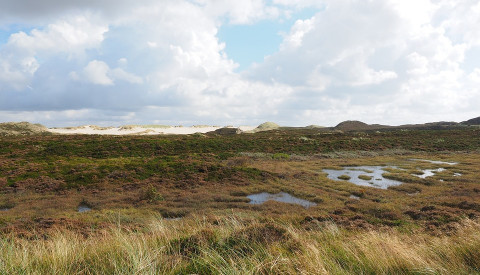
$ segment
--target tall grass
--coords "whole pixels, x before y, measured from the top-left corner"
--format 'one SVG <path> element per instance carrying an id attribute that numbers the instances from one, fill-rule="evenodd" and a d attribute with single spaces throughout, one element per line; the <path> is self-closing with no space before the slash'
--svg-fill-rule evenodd
<path id="1" fill-rule="evenodd" d="M 58 230 L 45 239 L 29 240 L 12 237 L 2 237 L 0 244 L 0 274 L 189 274 L 392 274 L 465 274 L 480 273 L 480 222 L 466 220 L 454 235 L 439 237 L 421 233 L 404 233 L 393 230 L 355 232 L 341 229 L 332 223 L 321 224 L 308 230 L 288 223 L 251 221 L 238 217 L 223 217 L 212 223 L 200 216 L 180 221 L 153 220 L 143 231 L 131 231 L 114 227 L 87 238 L 78 233 Z"/>

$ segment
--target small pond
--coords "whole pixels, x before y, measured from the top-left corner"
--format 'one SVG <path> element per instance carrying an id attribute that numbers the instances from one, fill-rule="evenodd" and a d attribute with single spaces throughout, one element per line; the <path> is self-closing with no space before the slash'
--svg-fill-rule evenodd
<path id="1" fill-rule="evenodd" d="M 441 172 L 446 170 L 443 168 L 439 168 L 437 169 L 428 169 L 420 170 L 424 173 L 419 175 L 417 174 L 411 174 L 413 175 L 424 179 L 428 177 L 434 176 L 436 173 Z"/>
<path id="2" fill-rule="evenodd" d="M 428 162 L 434 164 L 439 164 L 452 165 L 456 165 L 459 163 L 455 162 L 438 161 L 433 160 L 421 159 L 409 159 L 412 161 L 417 161 Z"/>
<path id="3" fill-rule="evenodd" d="M 254 194 L 246 196 L 252 201 L 248 202 L 251 204 L 262 204 L 268 201 L 272 200 L 285 203 L 296 204 L 300 205 L 306 208 L 308 208 L 317 204 L 303 199 L 297 198 L 287 193 L 283 192 L 277 193 L 278 194 L 273 194 L 265 192 L 262 193 Z"/>
<path id="4" fill-rule="evenodd" d="M 0 208 L 0 212 L 6 211 L 10 210 L 10 208 Z"/>
<path id="5" fill-rule="evenodd" d="M 413 175 L 424 179 L 428 177 L 434 176 L 436 173 L 445 171 L 445 168 L 439 168 L 435 169 L 426 169 L 420 170 L 424 173 L 419 175 L 417 174 L 413 174 Z M 420 159 L 410 159 L 411 161 L 415 161 L 428 162 L 434 164 L 444 165 L 448 165 L 452 166 L 458 164 L 458 162 L 437 161 L 434 160 Z M 453 176 L 456 177 L 462 176 L 462 174 L 460 173 L 454 173 Z"/>
<path id="6" fill-rule="evenodd" d="M 377 188 L 386 189 L 390 186 L 394 186 L 402 184 L 402 182 L 385 178 L 383 177 L 383 173 L 386 173 L 383 169 L 388 168 L 397 168 L 392 166 L 358 166 L 354 167 L 345 167 L 341 170 L 323 169 L 329 179 L 338 181 L 343 179 L 357 185 L 364 186 L 368 186 Z"/>
<path id="7" fill-rule="evenodd" d="M 79 205 L 78 208 L 78 212 L 83 213 L 83 212 L 87 212 L 92 210 L 91 208 L 85 205 Z"/>

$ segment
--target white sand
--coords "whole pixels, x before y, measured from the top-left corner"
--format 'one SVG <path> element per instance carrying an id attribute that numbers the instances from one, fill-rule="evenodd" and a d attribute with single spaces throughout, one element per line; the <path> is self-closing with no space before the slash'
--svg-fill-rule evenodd
<path id="1" fill-rule="evenodd" d="M 205 133 L 216 130 L 222 128 L 217 126 L 194 126 L 190 127 L 174 126 L 168 128 L 164 128 L 134 127 L 130 129 L 121 129 L 121 127 L 113 127 L 103 130 L 99 129 L 95 126 L 88 125 L 86 126 L 70 128 L 52 128 L 48 129 L 50 132 L 58 134 L 76 134 L 99 135 L 148 135 L 171 134 L 179 135 L 199 133 Z M 245 131 L 250 131 L 254 129 L 254 126 L 239 126 L 240 130 Z"/>

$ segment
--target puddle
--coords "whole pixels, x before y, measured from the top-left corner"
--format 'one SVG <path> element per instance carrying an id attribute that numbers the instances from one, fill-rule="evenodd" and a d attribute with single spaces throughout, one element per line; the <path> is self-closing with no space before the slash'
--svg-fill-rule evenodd
<path id="1" fill-rule="evenodd" d="M 302 206 L 306 208 L 308 208 L 317 204 L 315 203 L 295 197 L 287 193 L 281 192 L 277 194 L 272 194 L 265 192 L 262 193 L 254 194 L 246 196 L 252 201 L 248 202 L 251 204 L 262 204 L 266 202 L 267 201 L 272 200 L 285 203 L 297 204 Z"/>
<path id="2" fill-rule="evenodd" d="M 362 186 L 368 186 L 377 188 L 386 189 L 390 186 L 394 186 L 402 184 L 402 182 L 385 178 L 384 178 L 382 174 L 387 172 L 382 169 L 387 168 L 397 168 L 392 166 L 357 166 L 355 167 L 346 167 L 342 170 L 323 169 L 323 172 L 327 173 L 327 176 L 329 179 L 338 181 L 344 179 L 354 184 Z M 351 177 L 347 180 L 345 176 L 345 175 Z"/>
<path id="3" fill-rule="evenodd" d="M 78 206 L 78 212 L 80 213 L 87 212 L 92 210 L 91 208 L 85 205 L 82 205 Z"/>
<path id="4" fill-rule="evenodd" d="M 430 169 L 420 170 L 424 173 L 420 175 L 415 174 L 411 174 L 413 175 L 424 179 L 428 177 L 434 176 L 436 173 L 441 172 L 446 170 L 443 168 L 439 168 L 437 169 Z"/>
<path id="5" fill-rule="evenodd" d="M 428 169 L 420 170 L 424 173 L 419 175 L 417 174 L 411 174 L 414 176 L 425 179 L 425 178 L 433 176 L 437 173 L 440 172 L 445 171 L 445 168 L 438 168 L 436 169 Z M 412 161 L 417 161 L 428 162 L 434 164 L 447 165 L 451 165 L 449 166 L 460 164 L 457 162 L 437 161 L 433 160 L 421 159 L 409 159 Z M 460 173 L 454 173 L 453 176 L 456 177 L 462 176 L 462 174 Z M 445 181 L 441 179 L 440 181 Z"/>
<path id="6" fill-rule="evenodd" d="M 349 198 L 357 200 L 360 200 L 360 197 L 354 195 L 350 195 L 350 197 Z"/>
<path id="7" fill-rule="evenodd" d="M 419 161 L 428 162 L 434 164 L 441 164 L 452 165 L 456 165 L 459 163 L 455 162 L 438 161 L 431 160 L 421 159 L 409 159 L 412 161 Z"/>
<path id="8" fill-rule="evenodd" d="M 9 209 L 11 208 L 0 208 L 1 213 L 2 212 L 11 210 Z"/>

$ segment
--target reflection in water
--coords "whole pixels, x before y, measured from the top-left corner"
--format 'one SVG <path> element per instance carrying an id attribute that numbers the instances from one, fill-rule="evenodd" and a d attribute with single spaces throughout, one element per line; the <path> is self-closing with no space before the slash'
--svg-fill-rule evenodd
<path id="1" fill-rule="evenodd" d="M 79 206 L 78 207 L 78 212 L 83 213 L 83 212 L 87 212 L 92 210 L 91 208 L 85 205 L 81 205 Z"/>
<path id="2" fill-rule="evenodd" d="M 262 193 L 254 194 L 246 196 L 252 201 L 248 202 L 251 204 L 262 204 L 266 202 L 267 201 L 272 200 L 285 203 L 297 204 L 302 206 L 306 208 L 308 208 L 317 204 L 315 203 L 295 197 L 287 193 L 281 192 L 277 194 L 272 194 L 265 192 Z"/>
<path id="3" fill-rule="evenodd" d="M 443 168 L 439 168 L 437 169 L 428 169 L 420 170 L 424 173 L 420 175 L 415 174 L 411 174 L 413 175 L 424 179 L 428 177 L 433 176 L 438 172 L 441 172 L 446 170 Z"/>
<path id="4" fill-rule="evenodd" d="M 345 175 L 351 178 L 347 180 L 354 184 L 362 186 L 367 186 L 384 189 L 388 188 L 389 186 L 393 186 L 402 184 L 402 182 L 385 178 L 383 177 L 383 173 L 385 173 L 384 168 L 396 168 L 391 166 L 359 166 L 357 167 L 346 167 L 342 170 L 324 169 L 323 168 L 323 172 L 328 173 L 327 177 L 332 180 L 338 180 L 339 176 L 341 180 L 342 179 L 347 177 L 341 177 Z"/>
<path id="5" fill-rule="evenodd" d="M 459 163 L 455 162 L 452 162 L 438 161 L 422 159 L 411 159 L 409 160 L 415 161 L 419 161 L 428 162 L 434 164 L 441 164 L 452 165 L 456 165 Z"/>
<path id="6" fill-rule="evenodd" d="M 435 169 L 428 169 L 420 170 L 424 173 L 420 175 L 413 175 L 418 177 L 424 179 L 428 177 L 434 176 L 436 173 L 445 171 L 445 168 L 439 168 Z M 450 166 L 459 164 L 457 163 L 459 162 L 454 162 L 438 161 L 422 159 L 411 159 L 409 160 L 415 161 L 430 162 L 428 163 L 437 164 L 450 165 Z M 456 177 L 462 176 L 462 174 L 460 173 L 454 173 L 453 176 Z"/>

